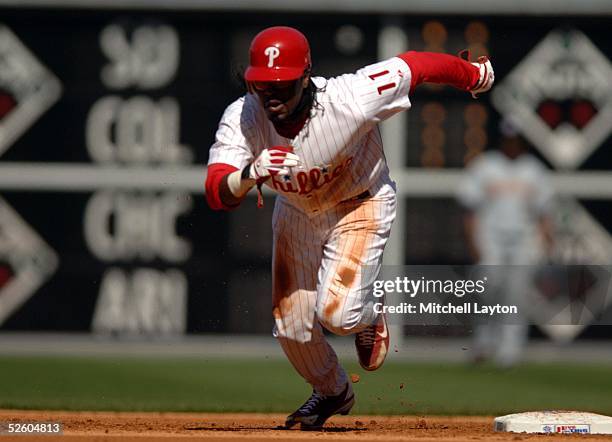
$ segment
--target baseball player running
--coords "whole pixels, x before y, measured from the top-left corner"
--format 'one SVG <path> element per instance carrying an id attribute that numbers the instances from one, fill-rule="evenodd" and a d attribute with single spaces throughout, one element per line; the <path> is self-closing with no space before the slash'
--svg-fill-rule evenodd
<path id="1" fill-rule="evenodd" d="M 302 430 L 320 429 L 328 418 L 335 414 L 348 414 L 355 402 L 351 384 L 334 351 L 324 337 L 323 328 L 337 335 L 355 334 L 355 344 L 360 365 L 367 370 L 377 370 L 383 363 L 390 346 L 385 316 L 374 313 L 373 283 L 381 267 L 383 251 L 395 216 L 396 205 L 395 184 L 391 179 L 384 155 L 378 123 L 411 106 L 409 97 L 414 88 L 424 82 L 448 84 L 476 95 L 491 89 L 494 79 L 491 63 L 482 56 L 476 64 L 451 55 L 411 51 L 362 68 L 356 72 L 328 79 L 311 75 L 311 56 L 307 38 L 296 29 L 280 26 L 265 29 L 253 38 L 250 48 L 250 64 L 243 75 L 248 93 L 228 106 L 222 117 L 210 153 L 206 186 L 206 196 L 211 209 L 230 210 L 237 207 L 251 188 L 265 184 L 278 193 L 273 214 L 273 300 L 274 334 L 294 368 L 314 388 L 311 397 L 286 419 L 286 427 L 300 424 Z"/>

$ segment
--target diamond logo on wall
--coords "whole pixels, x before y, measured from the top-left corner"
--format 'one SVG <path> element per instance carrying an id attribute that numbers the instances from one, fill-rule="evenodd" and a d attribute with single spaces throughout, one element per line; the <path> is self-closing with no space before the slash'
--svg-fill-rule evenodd
<path id="1" fill-rule="evenodd" d="M 34 231 L 27 224 L 4 200 L 0 198 L 0 325 L 36 292 L 53 274 L 57 269 L 59 260 L 55 251 Z"/>
<path id="2" fill-rule="evenodd" d="M 582 32 L 576 30 L 568 31 L 556 30 L 547 35 L 507 76 L 492 92 L 492 102 L 499 112 L 513 123 L 522 134 L 557 168 L 572 169 L 578 168 L 596 148 L 602 144 L 612 131 L 612 64 Z"/>
<path id="3" fill-rule="evenodd" d="M 604 268 L 609 268 L 612 258 L 612 239 L 606 229 L 585 209 L 576 201 L 570 198 L 564 198 L 558 200 L 553 212 L 552 223 L 554 227 L 554 252 L 552 257 L 553 261 L 560 264 L 573 265 L 587 263 L 592 266 L 600 266 Z M 565 309 L 560 309 L 551 303 L 546 305 L 546 313 L 557 312 L 556 318 L 548 324 L 538 326 L 549 336 L 560 343 L 570 341 L 577 337 L 595 317 L 607 310 L 612 304 L 612 293 L 608 293 L 609 279 L 602 279 L 599 273 L 594 281 L 596 285 L 584 294 L 589 297 L 588 301 L 578 299 L 564 305 Z M 582 314 L 579 325 L 568 325 L 576 322 L 573 314 L 577 311 Z M 604 288 L 599 287 L 603 284 Z"/>
<path id="4" fill-rule="evenodd" d="M 61 85 L 59 81 L 21 42 L 6 26 L 0 25 L 0 156 L 49 108 L 58 100 L 61 94 Z"/>

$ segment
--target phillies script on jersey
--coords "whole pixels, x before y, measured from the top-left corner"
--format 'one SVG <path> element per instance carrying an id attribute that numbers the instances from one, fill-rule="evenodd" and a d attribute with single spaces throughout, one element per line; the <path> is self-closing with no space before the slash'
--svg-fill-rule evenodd
<path id="1" fill-rule="evenodd" d="M 321 189 L 332 182 L 342 174 L 343 170 L 349 167 L 353 159 L 350 156 L 345 162 L 332 168 L 331 166 L 321 168 L 317 167 L 313 168 L 306 172 L 301 171 L 296 174 L 297 188 L 295 188 L 290 177 L 280 177 L 276 175 L 271 176 L 272 187 L 279 192 L 286 193 L 297 193 L 301 195 L 307 195 L 314 191 Z"/>

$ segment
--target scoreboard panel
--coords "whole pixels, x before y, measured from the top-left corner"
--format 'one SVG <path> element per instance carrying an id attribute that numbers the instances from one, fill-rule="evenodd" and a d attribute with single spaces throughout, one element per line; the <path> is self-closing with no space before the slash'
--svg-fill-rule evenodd
<path id="1" fill-rule="evenodd" d="M 1 7 L 0 23 L 0 169 L 37 166 L 36 187 L 24 177 L 0 187 L 0 330 L 93 330 L 100 333 L 161 334 L 212 331 L 270 331 L 270 295 L 270 197 L 262 214 L 248 203 L 235 214 L 212 214 L 204 202 L 202 185 L 209 148 L 223 109 L 244 92 L 238 75 L 246 65 L 249 41 L 261 28 L 281 23 L 300 28 L 311 40 L 314 75 L 332 76 L 352 71 L 377 60 L 381 33 L 389 18 L 378 14 L 302 13 L 298 14 L 183 10 L 16 8 Z M 408 49 L 452 53 L 469 49 L 473 57 L 491 55 L 499 85 L 510 78 L 523 61 L 551 32 L 571 36 L 576 29 L 588 38 L 591 57 L 612 58 L 608 17 L 562 17 L 418 15 L 399 14 L 393 20 L 407 36 Z M 476 100 L 461 91 L 433 86 L 421 86 L 412 97 L 413 108 L 406 114 L 405 164 L 391 166 L 456 172 L 482 151 L 496 146 L 502 114 L 489 93 Z M 466 260 L 460 229 L 447 229 L 446 223 L 459 223 L 459 212 L 447 195 L 427 201 L 414 198 L 409 210 L 409 240 L 420 237 L 417 249 L 406 246 L 406 262 L 437 263 Z M 570 64 L 559 77 L 544 81 L 540 93 L 549 95 L 532 112 L 553 130 L 565 122 L 583 133 L 612 96 L 600 92 L 595 103 L 588 85 L 577 83 Z M 609 135 L 574 169 L 579 170 L 611 170 Z M 68 176 L 43 185 L 56 166 L 78 175 L 81 189 Z M 143 182 L 154 171 L 168 177 L 154 190 Z M 586 65 L 595 79 L 607 68 L 600 60 Z M 109 172 L 133 175 L 133 181 L 119 185 Z M 555 169 L 553 159 L 534 146 L 534 152 Z M 179 185 L 181 175 L 195 176 L 192 186 Z M 595 211 L 603 223 L 609 222 L 605 209 Z M 410 189 L 401 189 L 410 202 Z"/>

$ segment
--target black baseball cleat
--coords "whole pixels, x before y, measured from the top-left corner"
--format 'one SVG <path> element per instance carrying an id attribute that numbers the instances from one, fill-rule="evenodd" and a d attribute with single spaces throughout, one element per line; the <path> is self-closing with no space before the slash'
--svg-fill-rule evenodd
<path id="1" fill-rule="evenodd" d="M 349 382 L 342 393 L 336 396 L 325 396 L 313 390 L 311 397 L 297 410 L 286 418 L 285 428 L 290 428 L 299 423 L 301 424 L 301 430 L 320 430 L 328 419 L 334 414 L 346 415 L 350 412 L 355 402 L 354 394 Z"/>
<path id="2" fill-rule="evenodd" d="M 382 366 L 385 360 L 389 347 L 389 335 L 385 315 L 381 314 L 376 323 L 356 334 L 355 339 L 355 344 L 360 365 L 367 371 L 372 371 L 376 370 Z"/>

